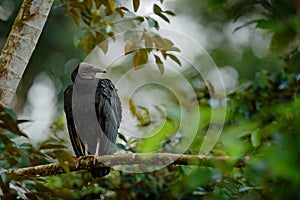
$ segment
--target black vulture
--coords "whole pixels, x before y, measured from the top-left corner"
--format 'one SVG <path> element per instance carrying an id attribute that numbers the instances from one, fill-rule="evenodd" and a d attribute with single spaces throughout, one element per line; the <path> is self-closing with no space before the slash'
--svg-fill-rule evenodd
<path id="1" fill-rule="evenodd" d="M 89 155 L 104 155 L 113 154 L 114 152 L 116 138 L 121 119 L 121 104 L 115 87 L 109 79 L 102 79 L 96 78 L 96 73 L 105 73 L 105 71 L 88 63 L 82 62 L 74 69 L 71 75 L 72 83 L 64 92 L 64 109 L 66 116 L 69 135 L 75 153 L 77 157 Z M 93 177 L 102 177 L 110 173 L 110 167 L 95 168 L 91 167 L 91 172 Z"/>

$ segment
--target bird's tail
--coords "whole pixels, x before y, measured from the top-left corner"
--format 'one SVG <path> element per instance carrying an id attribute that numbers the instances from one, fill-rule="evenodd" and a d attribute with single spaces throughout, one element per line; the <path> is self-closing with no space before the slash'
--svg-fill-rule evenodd
<path id="1" fill-rule="evenodd" d="M 110 172 L 110 167 L 100 167 L 98 168 L 92 168 L 90 171 L 93 177 L 96 178 L 100 178 L 109 174 Z"/>

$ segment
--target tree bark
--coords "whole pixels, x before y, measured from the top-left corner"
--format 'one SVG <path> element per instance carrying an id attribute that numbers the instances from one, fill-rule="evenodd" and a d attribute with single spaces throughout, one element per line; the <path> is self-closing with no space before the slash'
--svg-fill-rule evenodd
<path id="1" fill-rule="evenodd" d="M 0 56 L 0 103 L 8 107 L 9 107 L 12 101 L 19 83 L 32 54 L 34 50 L 47 18 L 54 0 L 24 0 L 20 10 L 15 20 L 10 33 Z"/>
<path id="2" fill-rule="evenodd" d="M 226 156 L 201 156 L 197 155 L 175 154 L 168 153 L 146 154 L 141 154 L 136 153 L 132 154 L 121 154 L 113 155 L 99 156 L 95 158 L 92 156 L 82 157 L 79 161 L 76 159 L 77 162 L 71 163 L 64 162 L 64 166 L 68 166 L 69 171 L 87 170 L 91 168 L 91 166 L 98 167 L 102 167 L 107 166 L 111 167 L 115 166 L 134 165 L 138 164 L 143 165 L 152 166 L 159 165 L 161 166 L 166 165 L 194 165 L 199 166 L 214 167 L 229 161 L 229 158 Z M 57 163 L 49 164 L 31 167 L 17 169 L 6 172 L 7 175 L 18 176 L 47 176 L 57 174 L 65 173 L 65 171 L 61 164 Z M 247 158 L 236 163 L 235 167 L 244 167 Z M 79 164 L 75 163 L 79 162 Z"/>

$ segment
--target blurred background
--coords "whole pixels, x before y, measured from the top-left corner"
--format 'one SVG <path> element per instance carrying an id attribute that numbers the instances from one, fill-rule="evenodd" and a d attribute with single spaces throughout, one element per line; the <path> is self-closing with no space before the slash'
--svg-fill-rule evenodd
<path id="1" fill-rule="evenodd" d="M 49 126 L 58 116 L 62 115 L 62 107 L 63 91 L 70 82 L 70 74 L 77 64 L 85 59 L 86 55 L 81 46 L 77 45 L 76 36 L 80 32 L 74 23 L 66 13 L 60 1 L 55 1 L 54 5 L 39 41 L 18 88 L 17 94 L 14 100 L 14 110 L 18 113 L 20 117 L 32 120 L 32 124 L 24 125 L 23 130 L 34 140 L 42 140 L 46 138 L 49 133 Z M 275 57 L 271 56 L 268 51 L 271 38 L 271 34 L 266 31 L 254 28 L 254 25 L 246 26 L 236 31 L 234 30 L 255 17 L 255 13 L 240 18 L 235 22 L 220 16 L 223 14 L 205 7 L 205 3 L 201 3 L 194 1 L 183 2 L 179 1 L 168 1 L 163 5 L 164 9 L 168 9 L 172 10 L 176 13 L 176 17 L 170 17 L 170 24 L 161 20 L 163 28 L 171 29 L 185 35 L 200 44 L 208 53 L 219 68 L 226 88 L 227 93 L 237 87 L 238 79 L 249 79 L 253 78 L 255 73 L 264 69 L 270 69 L 277 71 L 283 68 L 283 63 Z M 15 17 L 18 11 L 22 1 L 5 1 L 0 1 L 4 11 L 1 18 L 0 47 L 3 47 Z M 153 2 L 142 2 L 138 14 L 145 14 L 150 13 L 152 9 Z M 190 58 L 202 61 L 206 55 L 201 52 L 191 49 L 188 53 Z M 211 80 L 216 79 L 212 69 L 205 79 Z M 100 59 L 109 60 L 113 58 L 106 55 L 95 61 L 102 64 Z M 127 62 L 119 63 L 119 65 L 127 65 L 129 68 L 131 64 L 127 58 Z M 122 46 L 120 43 L 109 49 L 118 49 Z M 175 39 L 175 45 L 178 38 L 169 35 L 168 39 Z M 122 2 L 129 7 L 130 2 Z"/>

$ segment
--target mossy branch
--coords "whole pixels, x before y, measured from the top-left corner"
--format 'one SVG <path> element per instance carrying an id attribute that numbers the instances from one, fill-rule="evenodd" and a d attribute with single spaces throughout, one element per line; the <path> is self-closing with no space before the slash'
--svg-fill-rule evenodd
<path id="1" fill-rule="evenodd" d="M 63 163 L 63 165 L 59 163 L 55 163 L 23 168 L 13 170 L 5 172 L 8 175 L 37 176 L 46 176 L 58 174 L 67 172 L 65 171 L 67 165 L 67 171 L 89 170 L 92 167 L 102 167 L 107 166 L 112 167 L 117 166 L 136 165 L 157 166 L 180 165 L 194 165 L 199 166 L 214 167 L 225 163 L 229 161 L 229 157 L 225 156 L 201 156 L 197 155 L 175 154 L 167 153 L 145 154 L 141 154 L 136 153 L 132 154 L 126 154 L 108 155 L 95 157 L 91 156 L 81 157 L 79 160 L 75 158 L 73 163 L 67 162 Z M 241 167 L 245 166 L 245 161 L 243 160 L 236 164 L 237 167 Z"/>

